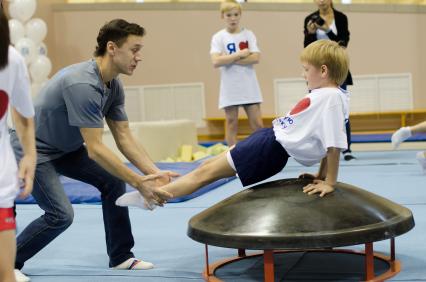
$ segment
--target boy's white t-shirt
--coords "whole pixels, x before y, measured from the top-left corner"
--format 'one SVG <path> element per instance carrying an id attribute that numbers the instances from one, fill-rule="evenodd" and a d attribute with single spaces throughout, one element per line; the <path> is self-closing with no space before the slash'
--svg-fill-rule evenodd
<path id="1" fill-rule="evenodd" d="M 347 149 L 347 141 L 345 124 L 345 120 L 349 114 L 349 96 L 348 92 L 338 88 L 322 88 L 313 90 L 306 96 L 284 117 L 277 118 L 273 122 L 273 127 L 276 139 L 285 149 L 289 155 L 295 158 L 295 160 L 303 165 L 309 166 L 318 163 L 326 156 L 327 148 L 333 147 L 343 149 Z"/>
<path id="2" fill-rule="evenodd" d="M 219 109 L 229 106 L 256 103 L 262 103 L 262 97 L 255 71 L 253 65 L 246 65 L 228 64 L 230 65 L 220 66 L 221 76 L 219 102 Z M 244 28 L 238 33 L 234 34 L 229 33 L 226 29 L 221 30 L 212 36 L 210 54 L 218 53 L 219 54 L 231 54 L 240 50 L 248 48 L 253 53 L 259 53 L 260 51 L 258 47 L 256 38 L 253 32 Z"/>
<path id="3" fill-rule="evenodd" d="M 7 120 L 9 104 L 13 107 L 23 116 L 28 118 L 34 116 L 34 110 L 31 98 L 30 89 L 30 82 L 28 72 L 23 58 L 16 49 L 10 46 L 9 49 L 8 64 L 5 69 L 0 70 L 0 208 L 8 208 L 12 207 L 17 194 L 19 190 L 18 181 L 18 170 L 16 161 L 13 150 L 10 143 Z"/>

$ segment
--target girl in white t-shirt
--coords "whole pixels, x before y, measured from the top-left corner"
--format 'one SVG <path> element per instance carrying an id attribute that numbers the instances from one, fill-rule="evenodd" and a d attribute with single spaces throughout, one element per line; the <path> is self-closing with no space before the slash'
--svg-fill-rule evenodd
<path id="1" fill-rule="evenodd" d="M 173 182 L 160 188 L 177 197 L 190 194 L 202 187 L 216 180 L 237 174 L 244 187 L 266 179 L 281 171 L 285 166 L 289 157 L 294 157 L 296 161 L 304 165 L 308 166 L 321 162 L 318 173 L 314 175 L 305 174 L 301 176 L 313 179 L 312 183 L 304 187 L 304 192 L 310 195 L 318 193 L 320 197 L 332 192 L 337 181 L 340 151 L 347 148 L 345 125 L 345 118 L 348 113 L 348 93 L 338 87 L 346 77 L 348 69 L 348 57 L 345 49 L 335 42 L 327 40 L 320 40 L 311 44 L 302 51 L 301 58 L 304 78 L 307 82 L 309 93 L 285 116 L 274 120 L 272 128 L 264 128 L 257 131 L 244 140 L 238 143 L 227 152 L 214 158 L 208 160 L 196 169 Z M 131 205 L 146 208 L 152 208 L 152 203 L 144 203 L 138 192 L 126 194 L 117 200 L 117 205 Z"/>
<path id="2" fill-rule="evenodd" d="M 241 5 L 234 0 L 227 0 L 221 3 L 221 15 L 225 22 L 226 27 L 213 35 L 211 42 L 211 59 L 214 67 L 220 68 L 221 76 L 219 102 L 219 108 L 224 109 L 226 118 L 225 138 L 228 145 L 232 147 L 237 141 L 238 117 L 239 106 L 242 106 L 247 114 L 250 126 L 253 131 L 263 127 L 260 108 L 260 104 L 262 101 L 262 96 L 253 65 L 259 63 L 260 51 L 257 45 L 256 38 L 253 32 L 244 28 L 240 28 L 239 23 L 241 16 Z"/>
<path id="3" fill-rule="evenodd" d="M 1 7 L 0 10 L 0 251 L 0 281 L 15 281 L 14 267 L 16 251 L 15 230 L 16 229 L 13 208 L 15 196 L 26 197 L 31 193 L 33 182 L 36 159 L 33 118 L 34 114 L 33 106 L 31 101 L 29 77 L 23 57 L 10 45 L 8 21 Z M 11 107 L 11 111 L 15 125 L 17 131 L 24 150 L 24 156 L 20 163 L 18 168 L 14 154 L 11 147 L 7 124 L 7 119 L 9 104 Z M 21 180 L 23 188 L 19 194 L 19 180 Z"/>

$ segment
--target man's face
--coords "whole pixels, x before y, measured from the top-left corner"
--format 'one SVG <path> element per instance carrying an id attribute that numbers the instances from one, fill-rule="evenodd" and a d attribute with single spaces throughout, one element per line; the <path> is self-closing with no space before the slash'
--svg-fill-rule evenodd
<path id="1" fill-rule="evenodd" d="M 143 37 L 141 36 L 130 35 L 124 43 L 119 47 L 114 44 L 113 57 L 113 62 L 117 72 L 123 74 L 132 75 L 138 64 L 142 59 L 141 50 L 143 46 Z"/>

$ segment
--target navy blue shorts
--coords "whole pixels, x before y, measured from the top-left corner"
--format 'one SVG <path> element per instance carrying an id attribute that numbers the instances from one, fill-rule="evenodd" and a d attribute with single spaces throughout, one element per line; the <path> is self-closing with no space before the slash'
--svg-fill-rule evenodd
<path id="1" fill-rule="evenodd" d="M 244 187 L 266 179 L 280 172 L 285 166 L 289 157 L 288 153 L 285 150 L 280 143 L 276 141 L 273 128 L 263 128 L 258 130 L 244 140 L 236 144 L 236 145 L 230 152 L 234 164 L 239 177 Z"/>

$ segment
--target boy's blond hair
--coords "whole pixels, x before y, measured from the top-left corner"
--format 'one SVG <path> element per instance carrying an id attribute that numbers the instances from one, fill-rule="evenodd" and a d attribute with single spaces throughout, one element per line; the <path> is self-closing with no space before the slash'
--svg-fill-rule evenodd
<path id="1" fill-rule="evenodd" d="M 329 40 L 318 40 L 308 45 L 302 52 L 299 59 L 303 62 L 309 63 L 319 69 L 322 65 L 326 65 L 328 69 L 328 76 L 330 80 L 338 85 L 342 85 L 346 78 L 348 74 L 349 64 L 349 59 L 346 50 L 336 42 Z"/>
<path id="2" fill-rule="evenodd" d="M 242 8 L 240 3 L 235 0 L 226 0 L 222 2 L 221 1 L 220 10 L 220 11 L 222 15 L 227 12 L 235 8 L 239 10 L 240 14 L 242 12 Z"/>

